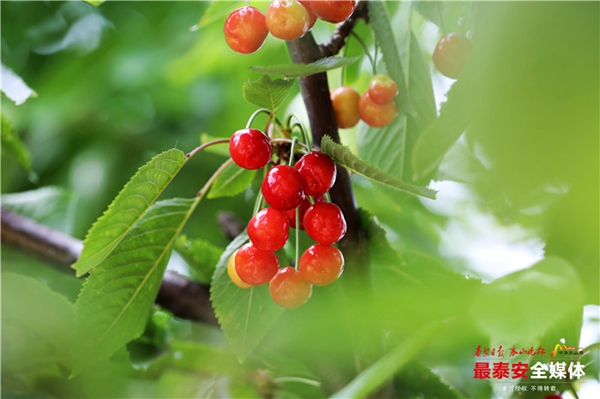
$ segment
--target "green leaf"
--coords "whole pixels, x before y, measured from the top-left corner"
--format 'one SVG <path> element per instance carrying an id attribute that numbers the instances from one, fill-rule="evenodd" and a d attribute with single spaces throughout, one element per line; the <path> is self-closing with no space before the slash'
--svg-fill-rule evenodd
<path id="1" fill-rule="evenodd" d="M 11 100 L 17 105 L 21 105 L 28 99 L 31 97 L 36 97 L 37 95 L 22 79 L 11 70 L 2 64 L 1 67 L 1 85 L 0 90 Z"/>
<path id="2" fill-rule="evenodd" d="M 435 191 L 425 187 L 416 186 L 405 182 L 386 173 L 376 166 L 363 161 L 357 157 L 346 147 L 336 143 L 328 136 L 324 136 L 322 140 L 321 147 L 322 151 L 329 155 L 337 163 L 346 168 L 371 180 L 389 187 L 406 192 L 410 194 L 421 196 L 435 200 Z"/>
<path id="3" fill-rule="evenodd" d="M 281 75 L 289 78 L 298 77 L 302 77 L 335 69 L 348 66 L 358 61 L 361 57 L 357 56 L 353 57 L 326 57 L 309 64 L 290 64 L 280 65 L 258 66 L 252 66 L 248 68 L 255 72 L 267 75 Z"/>
<path id="4" fill-rule="evenodd" d="M 332 398 L 363 398 L 368 396 L 385 384 L 393 375 L 397 373 L 427 345 L 432 339 L 445 325 L 437 321 L 425 326 L 416 331 L 400 344 L 391 350 L 391 352 L 381 358 L 357 376 L 346 387 L 330 396 Z"/>
<path id="5" fill-rule="evenodd" d="M 175 244 L 175 250 L 181 255 L 192 270 L 192 278 L 202 283 L 209 284 L 217 264 L 223 251 L 223 249 L 205 240 L 199 239 L 188 239 L 185 235 L 181 235 L 177 240 Z"/>
<path id="6" fill-rule="evenodd" d="M 191 199 L 173 199 L 157 202 L 151 207 L 108 258 L 92 271 L 86 280 L 75 306 L 76 327 L 78 334 L 78 341 L 74 352 L 76 364 L 72 376 L 76 375 L 83 369 L 98 361 L 110 356 L 125 344 L 143 333 L 150 310 L 155 299 L 168 261 L 173 243 L 202 197 Z"/>
<path id="7" fill-rule="evenodd" d="M 73 328 L 74 310 L 73 305 L 64 297 L 53 291 L 45 284 L 31 277 L 13 273 L 2 272 L 2 319 L 3 341 L 8 338 L 11 345 L 5 346 L 3 344 L 3 366 L 8 365 L 12 362 L 4 363 L 14 355 L 22 355 L 14 352 L 16 342 L 10 339 L 4 334 L 8 326 L 19 329 L 28 334 L 33 333 L 36 340 L 48 346 L 56 359 L 66 366 L 70 366 L 71 361 L 69 353 L 73 340 Z M 40 358 L 28 359 L 34 364 L 38 362 Z M 31 345 L 31 341 L 26 344 Z"/>
<path id="8" fill-rule="evenodd" d="M 88 232 L 85 239 L 82 253 L 79 259 L 72 267 L 76 270 L 77 276 L 83 275 L 99 264 L 111 253 L 134 226 L 177 174 L 186 161 L 185 153 L 177 149 L 171 149 L 156 156 L 140 169 L 129 181 L 109 206 L 105 212 L 94 224 Z"/>
<path id="9" fill-rule="evenodd" d="M 105 0 L 83 0 L 87 3 L 92 5 L 96 7 L 100 6 L 101 4 L 105 2 Z"/>
<path id="10" fill-rule="evenodd" d="M 583 298 L 583 288 L 575 269 L 569 262 L 557 257 L 548 257 L 527 269 L 516 272 L 500 278 L 488 285 L 482 286 L 476 295 L 471 306 L 470 313 L 482 330 L 489 334 L 492 339 L 515 343 L 521 340 L 538 339 L 551 327 L 566 316 L 581 310 L 584 303 Z"/>
<path id="11" fill-rule="evenodd" d="M 9 154 L 14 157 L 19 164 L 25 171 L 30 172 L 31 170 L 31 157 L 28 150 L 15 132 L 12 125 L 5 116 L 1 113 L 1 126 L 0 130 L 1 134 L 1 144 L 2 152 Z"/>
<path id="12" fill-rule="evenodd" d="M 423 178 L 433 173 L 439 165 L 446 154 L 453 146 L 470 124 L 473 118 L 474 111 L 467 87 L 464 80 L 459 80 L 454 83 L 447 96 L 448 100 L 443 105 L 441 109 L 439 118 L 427 129 L 422 133 L 415 144 L 412 158 L 415 179 Z"/>
<path id="13" fill-rule="evenodd" d="M 227 263 L 231 255 L 249 239 L 245 232 L 230 243 L 221 257 L 214 274 L 211 286 L 211 300 L 220 325 L 226 336 L 239 361 L 243 362 L 258 345 L 267 332 L 283 312 L 283 308 L 277 306 L 271 299 L 267 285 L 258 286 L 245 289 L 239 288 L 232 282 L 227 273 Z"/>
<path id="14" fill-rule="evenodd" d="M 58 187 L 43 187 L 38 189 L 11 194 L 4 194 L 1 198 L 2 206 L 7 209 L 36 221 L 39 223 L 67 234 L 71 233 L 74 220 L 77 197 L 75 193 L 69 190 Z"/>
<path id="15" fill-rule="evenodd" d="M 294 82 L 294 80 L 280 79 L 272 80 L 268 75 L 263 75 L 261 78 L 255 81 L 249 81 L 243 85 L 243 95 L 245 99 L 251 103 L 270 110 L 275 111 L 283 102 L 289 90 Z"/>
<path id="16" fill-rule="evenodd" d="M 207 197 L 211 199 L 230 196 L 234 196 L 243 192 L 252 182 L 256 173 L 256 170 L 250 170 L 244 169 L 233 163 L 230 163 L 221 174 L 217 177 L 212 185 Z"/>
<path id="17" fill-rule="evenodd" d="M 408 95 L 408 90 L 400 56 L 397 48 L 394 34 L 384 1 L 378 0 L 373 0 L 368 2 L 370 23 L 374 31 L 377 43 L 380 47 L 385 65 L 389 76 L 395 81 L 398 86 L 399 92 L 397 99 L 396 99 L 400 112 L 414 115 L 415 111 Z"/>

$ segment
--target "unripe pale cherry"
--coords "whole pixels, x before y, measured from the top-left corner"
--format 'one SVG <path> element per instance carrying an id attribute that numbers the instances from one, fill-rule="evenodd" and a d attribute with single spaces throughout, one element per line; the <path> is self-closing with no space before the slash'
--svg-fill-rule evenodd
<path id="1" fill-rule="evenodd" d="M 312 294 L 312 285 L 303 279 L 299 272 L 292 267 L 288 266 L 287 267 L 281 268 L 269 283 L 269 290 L 272 298 L 275 303 L 280 306 L 289 309 L 297 308 L 306 303 Z"/>
<path id="2" fill-rule="evenodd" d="M 335 164 L 331 158 L 326 154 L 318 151 L 313 151 L 302 156 L 300 160 L 294 165 L 295 169 L 299 172 L 305 194 L 315 196 L 324 195 L 333 185 L 335 181 L 337 173 L 337 169 Z"/>
<path id="3" fill-rule="evenodd" d="M 250 285 L 255 286 L 268 283 L 275 275 L 279 268 L 279 260 L 273 251 L 263 251 L 258 249 L 251 243 L 247 243 L 236 252 L 234 268 L 237 274 L 242 281 Z"/>
<path id="4" fill-rule="evenodd" d="M 356 7 L 356 0 L 310 0 L 311 7 L 315 14 L 322 20 L 332 23 L 339 23 L 345 21 L 354 11 Z"/>
<path id="5" fill-rule="evenodd" d="M 331 245 L 338 242 L 345 234 L 347 229 L 346 221 L 340 208 L 336 205 L 332 203 L 322 202 L 317 202 L 307 210 L 303 220 L 306 233 L 314 240 L 318 243 L 324 245 Z"/>
<path id="6" fill-rule="evenodd" d="M 373 127 L 383 127 L 388 125 L 395 120 L 398 114 L 398 109 L 394 101 L 382 105 L 374 102 L 369 95 L 369 91 L 365 91 L 359 98 L 359 113 L 360 117 L 364 122 Z"/>
<path id="7" fill-rule="evenodd" d="M 289 228 L 290 224 L 286 215 L 282 212 L 274 208 L 264 208 L 252 217 L 248 224 L 247 229 L 249 238 L 256 248 L 266 251 L 276 251 L 282 248 L 289 238 Z"/>
<path id="8" fill-rule="evenodd" d="M 272 157 L 272 147 L 269 138 L 261 131 L 257 129 L 242 129 L 235 132 L 230 139 L 229 146 L 230 156 L 237 165 L 243 168 L 251 170 L 258 169 L 266 165 Z"/>
<path id="9" fill-rule="evenodd" d="M 359 94 L 355 88 L 347 86 L 341 86 L 331 90 L 330 95 L 338 127 L 343 129 L 354 127 L 360 119 L 358 110 Z"/>
<path id="10" fill-rule="evenodd" d="M 368 89 L 369 93 L 369 97 L 376 103 L 382 105 L 394 101 L 398 93 L 398 87 L 395 81 L 391 79 L 388 75 L 382 74 L 376 74 L 371 78 L 370 83 Z"/>
<path id="11" fill-rule="evenodd" d="M 301 256 L 299 260 L 299 269 L 300 273 L 305 280 L 310 283 L 317 286 L 322 286 L 330 284 L 337 280 L 343 272 L 344 264 L 344 258 L 340 250 L 330 245 L 326 245 L 314 244 L 307 249 Z"/>
<path id="12" fill-rule="evenodd" d="M 446 76 L 453 79 L 457 79 L 462 71 L 469 57 L 472 45 L 470 40 L 462 34 L 452 33 L 443 37 L 437 44 L 432 55 L 432 60 L 436 69 Z"/>
<path id="13" fill-rule="evenodd" d="M 235 269 L 235 258 L 237 251 L 230 256 L 230 257 L 228 261 L 227 268 L 227 272 L 230 278 L 235 285 L 244 289 L 252 287 L 250 286 L 252 285 L 248 284 L 241 280 Z"/>
<path id="14" fill-rule="evenodd" d="M 275 37 L 280 39 L 289 41 L 297 39 L 303 36 L 309 29 L 310 17 L 307 9 L 296 0 L 273 0 L 268 7 L 265 18 L 268 31 Z"/>
<path id="15" fill-rule="evenodd" d="M 298 207 L 305 198 L 301 177 L 297 170 L 290 166 L 286 165 L 279 165 L 270 169 L 263 181 L 261 187 L 261 192 L 266 202 L 272 207 L 281 211 L 284 211 Z"/>
<path id="16" fill-rule="evenodd" d="M 239 53 L 246 54 L 252 53 L 258 50 L 262 45 L 268 33 L 268 31 L 265 20 L 265 15 L 259 10 L 250 6 L 246 6 L 235 10 L 230 14 L 226 20 L 223 28 L 225 36 L 226 42 L 230 48 Z"/>

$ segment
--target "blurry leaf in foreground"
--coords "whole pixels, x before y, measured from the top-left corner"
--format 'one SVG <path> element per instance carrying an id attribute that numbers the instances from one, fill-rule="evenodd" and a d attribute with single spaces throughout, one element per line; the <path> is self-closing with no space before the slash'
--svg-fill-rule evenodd
<path id="1" fill-rule="evenodd" d="M 282 75 L 286 77 L 303 77 L 347 66 L 357 61 L 361 57 L 327 57 L 308 64 L 294 64 L 280 65 L 258 66 L 251 66 L 249 69 L 255 72 L 263 74 Z"/>
<path id="2" fill-rule="evenodd" d="M 2 85 L 0 89 L 3 93 L 17 105 L 22 105 L 28 98 L 38 96 L 22 79 L 11 70 L 2 64 L 1 67 L 1 77 L 0 81 Z"/>
<path id="3" fill-rule="evenodd" d="M 488 334 L 493 339 L 502 340 L 506 342 L 515 342 L 539 338 L 556 323 L 572 312 L 580 312 L 583 305 L 583 289 L 575 269 L 569 262 L 557 257 L 548 257 L 527 269 L 516 272 L 495 280 L 491 284 L 482 286 L 480 290 L 476 295 L 471 306 L 470 313 L 480 328 Z"/>

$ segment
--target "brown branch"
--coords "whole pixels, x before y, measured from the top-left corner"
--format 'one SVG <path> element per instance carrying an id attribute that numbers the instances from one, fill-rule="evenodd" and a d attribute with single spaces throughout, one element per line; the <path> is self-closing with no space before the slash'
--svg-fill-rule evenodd
<path id="1" fill-rule="evenodd" d="M 81 241 L 22 216 L 1 208 L 1 238 L 2 242 L 17 248 L 26 254 L 56 267 L 65 272 L 72 273 L 70 267 L 79 257 L 83 246 Z M 186 279 L 168 270 L 164 276 L 155 302 L 164 308 L 170 310 L 176 317 L 213 324 L 218 324 L 209 297 L 209 287 Z"/>
<path id="2" fill-rule="evenodd" d="M 335 55 L 339 53 L 346 43 L 346 39 L 351 33 L 356 23 L 361 19 L 365 20 L 368 24 L 368 9 L 366 1 L 360 1 L 352 15 L 346 20 L 338 25 L 330 38 L 325 42 L 319 45 L 320 58 L 323 58 Z"/>

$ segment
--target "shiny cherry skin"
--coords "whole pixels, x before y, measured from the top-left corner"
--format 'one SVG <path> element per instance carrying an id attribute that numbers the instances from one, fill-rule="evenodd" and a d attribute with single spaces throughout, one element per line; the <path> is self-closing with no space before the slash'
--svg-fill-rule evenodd
<path id="1" fill-rule="evenodd" d="M 322 202 L 317 202 L 307 210 L 303 220 L 306 233 L 314 240 L 318 243 L 324 245 L 331 245 L 339 241 L 345 235 L 347 228 L 346 221 L 340 208 L 336 205 L 332 203 Z"/>
<path id="2" fill-rule="evenodd" d="M 263 181 L 261 187 L 262 194 L 266 202 L 272 207 L 279 210 L 284 211 L 298 207 L 305 198 L 302 182 L 300 175 L 296 169 L 287 165 L 279 165 L 270 169 Z"/>
<path id="3" fill-rule="evenodd" d="M 248 284 L 241 280 L 235 269 L 235 258 L 237 251 L 230 256 L 230 257 L 228 261 L 227 268 L 227 272 L 230 278 L 235 285 L 244 289 L 252 287 L 250 286 L 252 285 Z"/>
<path id="4" fill-rule="evenodd" d="M 265 15 L 259 10 L 254 7 L 246 6 L 233 11 L 227 18 L 223 27 L 226 42 L 230 48 L 239 53 L 246 54 L 252 53 L 258 50 L 265 41 L 268 31 L 265 20 Z"/>
<path id="5" fill-rule="evenodd" d="M 383 127 L 388 125 L 394 121 L 398 114 L 398 109 L 394 101 L 382 105 L 374 102 L 370 97 L 369 91 L 365 91 L 359 98 L 359 114 L 361 119 L 370 126 L 375 127 Z"/>
<path id="6" fill-rule="evenodd" d="M 303 279 L 299 272 L 289 265 L 288 267 L 281 268 L 273 279 L 269 282 L 269 290 L 272 298 L 275 303 L 280 306 L 289 309 L 294 309 L 300 307 L 308 301 L 312 294 L 312 285 Z"/>
<path id="7" fill-rule="evenodd" d="M 398 93 L 398 87 L 395 81 L 387 75 L 383 74 L 376 74 L 371 78 L 370 83 L 368 89 L 369 93 L 369 97 L 376 103 L 381 105 L 389 103 L 395 100 Z"/>
<path id="8" fill-rule="evenodd" d="M 261 131 L 257 129 L 242 129 L 237 131 L 231 136 L 229 144 L 229 153 L 234 162 L 239 166 L 245 169 L 254 170 L 265 166 L 270 161 L 272 154 L 272 147 L 269 138 Z"/>
<path id="9" fill-rule="evenodd" d="M 310 18 L 308 10 L 296 0 L 273 0 L 269 5 L 267 9 L 265 18 L 268 31 L 275 37 L 284 40 L 288 41 L 297 39 L 303 36 L 309 30 Z"/>
<path id="10" fill-rule="evenodd" d="M 356 0 L 310 0 L 311 7 L 315 14 L 322 20 L 332 23 L 339 23 L 345 21 L 354 11 L 356 7 Z"/>
<path id="11" fill-rule="evenodd" d="M 305 194 L 313 196 L 323 195 L 330 190 L 335 182 L 337 174 L 337 170 L 336 165 L 332 159 L 326 154 L 318 151 L 313 151 L 302 156 L 294 167 L 299 172 Z"/>
<path id="12" fill-rule="evenodd" d="M 355 88 L 347 86 L 340 86 L 330 91 L 330 96 L 338 127 L 342 129 L 351 128 L 357 124 L 360 119 L 358 110 L 359 94 Z"/>
<path id="13" fill-rule="evenodd" d="M 343 272 L 344 264 L 344 258 L 340 250 L 333 246 L 327 245 L 314 244 L 307 249 L 301 256 L 299 260 L 299 270 L 302 277 L 308 282 L 317 286 L 324 286 L 332 283 L 338 279 Z"/>
<path id="14" fill-rule="evenodd" d="M 456 33 L 452 33 L 443 37 L 437 44 L 432 55 L 432 60 L 434 65 L 438 71 L 447 77 L 454 79 L 457 79 L 461 73 L 469 57 L 472 45 L 470 40 L 464 35 Z"/>
<path id="15" fill-rule="evenodd" d="M 282 212 L 274 208 L 264 208 L 252 217 L 248 224 L 247 229 L 249 238 L 256 248 L 265 251 L 276 251 L 282 248 L 289 238 L 289 230 L 290 224 L 286 215 Z"/>
<path id="16" fill-rule="evenodd" d="M 251 243 L 247 243 L 239 249 L 236 253 L 234 264 L 235 270 L 242 281 L 252 286 L 256 286 L 268 283 L 276 274 L 279 268 L 279 260 L 273 251 L 262 251 L 258 249 Z"/>
<path id="17" fill-rule="evenodd" d="M 299 220 L 300 224 L 299 228 L 304 231 L 303 219 L 306 212 L 310 207 L 311 203 L 309 199 L 305 198 L 299 207 L 288 210 L 283 212 L 286 216 L 289 222 L 291 228 L 296 228 L 296 209 L 300 209 Z"/>
<path id="18" fill-rule="evenodd" d="M 309 15 L 309 24 L 308 28 L 310 31 L 316 22 L 317 18 L 317 17 L 310 5 L 311 1 L 309 0 L 298 0 L 300 4 L 301 4 L 306 8 Z"/>

